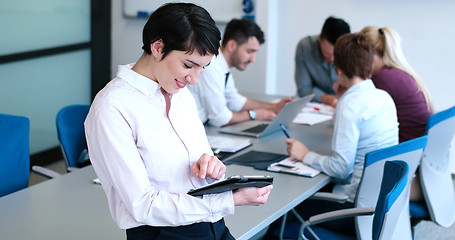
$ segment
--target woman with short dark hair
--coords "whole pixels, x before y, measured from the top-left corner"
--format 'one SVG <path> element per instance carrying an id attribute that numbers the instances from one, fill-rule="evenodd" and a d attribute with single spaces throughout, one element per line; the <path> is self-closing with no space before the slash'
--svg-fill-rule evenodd
<path id="1" fill-rule="evenodd" d="M 195 102 L 186 85 L 195 84 L 202 69 L 209 64 L 213 56 L 217 54 L 221 37 L 215 23 L 206 10 L 193 4 L 181 3 L 170 3 L 162 6 L 153 13 L 145 25 L 143 33 L 143 54 L 137 62 L 119 67 L 117 77 L 108 83 L 95 97 L 85 123 L 85 128 L 90 158 L 94 169 L 106 194 L 111 214 L 120 229 L 126 229 L 127 239 L 233 239 L 222 218 L 233 213 L 235 205 L 259 205 L 265 203 L 272 187 L 256 188 L 248 188 L 216 194 L 209 194 L 199 198 L 188 195 L 188 190 L 206 185 L 224 177 L 226 168 L 222 162 L 214 156 L 209 146 L 203 125 L 199 119 Z"/>

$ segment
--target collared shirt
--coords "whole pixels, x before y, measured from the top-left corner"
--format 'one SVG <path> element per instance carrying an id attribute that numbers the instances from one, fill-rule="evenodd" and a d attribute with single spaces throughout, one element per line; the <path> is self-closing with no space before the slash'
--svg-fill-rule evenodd
<path id="1" fill-rule="evenodd" d="M 220 194 L 206 195 L 201 199 L 186 194 L 187 190 L 205 185 L 213 181 L 209 179 L 201 180 L 192 175 L 190 167 L 205 153 L 213 154 L 208 143 L 204 128 L 197 115 L 196 105 L 189 91 L 185 87 L 171 97 L 171 105 L 168 118 L 166 114 L 166 103 L 159 84 L 131 70 L 132 65 L 120 66 L 116 77 L 97 94 L 85 122 L 86 135 L 91 162 L 107 196 L 111 215 L 121 229 L 133 228 L 141 225 L 162 226 L 178 226 L 201 222 L 216 222 L 226 215 L 233 214 L 234 206 L 232 191 Z"/>
<path id="2" fill-rule="evenodd" d="M 344 95 L 338 101 L 334 118 L 334 131 L 332 141 L 332 149 L 333 153 L 330 157 L 311 152 L 306 155 L 303 162 L 308 165 L 340 180 L 341 181 L 334 186 L 333 193 L 343 193 L 349 196 L 348 201 L 354 202 L 356 192 L 363 170 L 365 154 L 371 151 L 391 146 L 398 143 L 398 124 L 395 106 L 392 99 L 387 92 L 375 88 L 371 80 L 364 80 L 348 89 Z"/>
<path id="3" fill-rule="evenodd" d="M 313 99 L 315 101 L 320 101 L 321 96 L 324 94 L 334 94 L 333 84 L 338 80 L 333 62 L 329 66 L 325 61 L 319 49 L 319 45 L 318 36 L 308 36 L 299 41 L 296 49 L 295 60 L 295 79 L 298 95 L 301 97 L 314 93 L 315 95 Z"/>
<path id="4" fill-rule="evenodd" d="M 227 82 L 225 81 L 229 68 L 224 56 L 221 52 L 218 56 L 213 58 L 209 66 L 204 69 L 199 76 L 198 83 L 194 85 L 188 85 L 188 88 L 191 92 L 196 102 L 200 119 L 204 123 L 208 120 L 209 124 L 218 127 L 225 125 L 230 121 L 234 112 L 241 111 L 247 99 L 243 96 L 239 94 L 235 86 L 234 79 L 230 73 L 227 80 Z"/>

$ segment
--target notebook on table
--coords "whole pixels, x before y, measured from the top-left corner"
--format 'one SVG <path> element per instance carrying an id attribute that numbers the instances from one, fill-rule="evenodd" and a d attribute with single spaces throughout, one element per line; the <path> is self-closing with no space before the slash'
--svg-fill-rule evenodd
<path id="1" fill-rule="evenodd" d="M 281 161 L 270 164 L 267 169 L 268 171 L 279 172 L 287 173 L 302 176 L 309 177 L 313 177 L 319 174 L 321 172 L 305 164 L 301 161 L 294 161 L 289 157 Z"/>
<path id="2" fill-rule="evenodd" d="M 266 170 L 269 165 L 275 162 L 281 161 L 282 160 L 288 157 L 288 155 L 266 152 L 251 150 L 241 155 L 228 159 L 222 162 L 226 165 L 234 164 L 254 167 L 255 169 L 262 170 Z"/>
<path id="3" fill-rule="evenodd" d="M 207 138 L 214 154 L 219 160 L 224 160 L 230 157 L 237 152 L 243 149 L 252 145 L 251 140 L 248 138 L 236 136 L 230 135 L 232 136 L 224 135 L 207 135 Z"/>
<path id="4" fill-rule="evenodd" d="M 251 141 L 249 138 L 233 136 L 223 135 L 225 136 L 217 135 L 207 135 L 207 138 L 210 146 L 214 152 L 214 153 L 223 152 L 235 153 L 251 145 L 252 145 Z"/>
<path id="5" fill-rule="evenodd" d="M 245 136 L 256 137 L 261 137 L 272 133 L 280 130 L 280 124 L 282 124 L 286 127 L 288 127 L 296 116 L 309 101 L 313 98 L 313 94 L 300 98 L 286 104 L 273 120 L 268 122 L 264 121 L 259 121 L 253 120 L 240 123 L 220 128 L 220 132 L 223 133 L 232 134 Z"/>

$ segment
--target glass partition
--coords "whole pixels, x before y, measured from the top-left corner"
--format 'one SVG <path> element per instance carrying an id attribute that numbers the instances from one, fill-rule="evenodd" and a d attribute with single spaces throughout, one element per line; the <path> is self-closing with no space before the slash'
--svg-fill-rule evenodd
<path id="1" fill-rule="evenodd" d="M 0 0 L 0 9 L 0 113 L 19 115 L 28 117 L 30 121 L 30 154 L 36 154 L 59 146 L 55 124 L 55 118 L 58 110 L 67 105 L 74 104 L 89 104 L 91 100 L 92 39 L 91 32 L 91 14 L 92 0 L 39 0 Z"/>
<path id="2" fill-rule="evenodd" d="M 0 55 L 7 55 L 17 53 L 50 48 L 86 42 L 90 42 L 90 0 L 67 0 L 63 1 L 55 0 L 2 0 L 0 3 L 0 28 L 2 33 L 0 35 Z"/>
<path id="3" fill-rule="evenodd" d="M 33 154 L 59 145 L 55 125 L 55 118 L 58 110 L 67 105 L 74 104 L 90 104 L 90 50 L 82 50 L 76 52 L 68 53 L 5 64 L 0 64 L 0 71 L 3 75 L 0 79 L 0 112 L 9 114 L 27 116 L 30 120 L 30 153 Z"/>

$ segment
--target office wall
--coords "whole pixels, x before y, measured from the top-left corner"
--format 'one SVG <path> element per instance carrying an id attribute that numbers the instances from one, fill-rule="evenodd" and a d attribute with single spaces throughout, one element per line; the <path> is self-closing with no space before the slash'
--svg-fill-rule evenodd
<path id="1" fill-rule="evenodd" d="M 310 34 L 318 34 L 326 17 L 330 15 L 343 18 L 351 25 L 352 31 L 358 31 L 363 27 L 367 25 L 387 26 L 395 28 L 400 34 L 402 38 L 404 52 L 410 63 L 425 81 L 434 100 L 437 110 L 442 110 L 451 106 L 455 105 L 455 99 L 451 95 L 455 88 L 455 81 L 451 80 L 455 73 L 455 68 L 454 64 L 455 48 L 452 42 L 455 37 L 455 29 L 452 25 L 455 21 L 455 16 L 451 13 L 455 8 L 455 1 L 443 0 L 428 1 L 424 0 L 404 0 L 400 1 L 386 0 L 381 1 L 365 0 L 345 0 L 341 1 L 329 0 L 258 0 L 256 7 L 256 21 L 263 29 L 266 35 L 267 41 L 258 54 L 256 62 L 252 64 L 243 72 L 233 71 L 237 86 L 241 92 L 264 92 L 272 94 L 289 95 L 294 95 L 296 91 L 294 81 L 294 55 L 295 47 L 300 38 Z M 112 6 L 112 76 L 116 75 L 117 65 L 136 61 L 141 53 L 141 34 L 145 19 L 124 18 L 122 14 L 122 0 L 114 0 Z"/>
<path id="2" fill-rule="evenodd" d="M 269 55 L 270 61 L 274 61 L 277 69 L 274 81 L 270 80 L 266 83 L 273 86 L 267 89 L 275 89 L 272 93 L 290 95 L 295 94 L 294 73 L 294 56 L 295 46 L 301 37 L 311 34 L 318 34 L 326 17 L 333 15 L 345 19 L 351 26 L 351 31 L 359 31 L 366 25 L 388 26 L 394 28 L 401 34 L 404 53 L 410 63 L 424 80 L 434 100 L 436 110 L 442 110 L 455 105 L 455 98 L 451 97 L 455 84 L 452 78 L 455 74 L 455 66 L 453 58 L 455 51 L 453 40 L 455 36 L 455 29 L 453 25 L 455 18 L 452 12 L 455 8 L 455 2 L 444 0 L 429 1 L 419 0 L 407 0 L 397 1 L 389 0 L 379 1 L 345 0 L 341 1 L 327 0 L 312 1 L 308 0 L 287 0 L 280 2 L 276 18 L 279 22 L 278 33 L 281 39 L 275 47 L 279 49 L 277 55 L 273 56 Z M 239 86 L 243 89 L 254 89 L 253 75 L 245 75 L 245 85 Z"/>
<path id="3" fill-rule="evenodd" d="M 90 104 L 90 75 L 93 67 L 91 57 L 95 49 L 90 43 L 93 38 L 90 33 L 91 25 L 99 20 L 91 20 L 91 0 L 57 1 L 9 0 L 0 2 L 0 113 L 24 116 L 30 119 L 30 151 L 32 155 L 55 149 L 59 145 L 55 124 L 55 118 L 59 109 L 70 104 Z M 32 156 L 32 161 L 39 160 L 47 161 L 51 159 L 40 156 L 36 157 Z"/>

